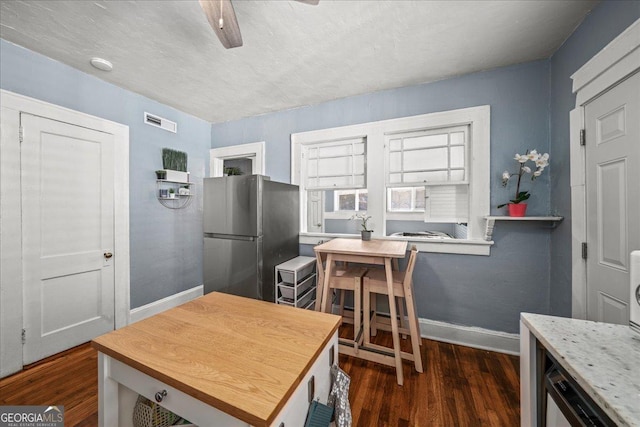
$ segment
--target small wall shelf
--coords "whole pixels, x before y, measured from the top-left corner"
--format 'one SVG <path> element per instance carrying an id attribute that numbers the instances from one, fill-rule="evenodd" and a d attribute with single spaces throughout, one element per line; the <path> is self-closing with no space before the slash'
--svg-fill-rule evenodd
<path id="1" fill-rule="evenodd" d="M 159 202 L 165 207 L 171 209 L 179 209 L 186 208 L 191 203 L 193 194 L 178 194 L 180 188 L 185 186 L 189 187 L 193 185 L 193 182 L 176 181 L 163 179 L 156 179 L 156 196 Z M 174 198 L 160 196 L 160 190 L 172 188 L 176 191 Z"/>
<path id="2" fill-rule="evenodd" d="M 565 218 L 561 216 L 528 216 L 522 217 L 500 216 L 485 216 L 486 221 L 485 236 L 484 235 L 485 240 L 489 241 L 491 240 L 495 224 L 495 221 L 526 221 L 547 222 L 551 224 L 551 228 L 554 228 Z"/>

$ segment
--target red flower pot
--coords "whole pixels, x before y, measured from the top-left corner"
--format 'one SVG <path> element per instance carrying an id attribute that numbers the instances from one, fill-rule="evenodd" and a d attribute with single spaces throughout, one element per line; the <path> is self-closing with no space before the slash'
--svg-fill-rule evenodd
<path id="1" fill-rule="evenodd" d="M 509 205 L 508 203 L 508 208 L 509 216 L 514 217 L 524 217 L 526 213 L 527 205 L 526 203 L 510 203 Z"/>

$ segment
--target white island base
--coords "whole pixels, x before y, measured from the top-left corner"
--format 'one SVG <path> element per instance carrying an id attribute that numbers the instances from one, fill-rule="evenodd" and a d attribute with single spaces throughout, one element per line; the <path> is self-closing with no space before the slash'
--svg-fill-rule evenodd
<path id="1" fill-rule="evenodd" d="M 246 427 L 250 425 L 157 380 L 109 356 L 99 353 L 98 357 L 99 369 L 99 427 L 133 427 L 132 415 L 137 398 L 139 394 L 154 402 L 156 393 L 165 389 L 167 393 L 160 405 L 200 427 L 214 426 L 219 427 Z M 323 350 L 313 365 L 271 425 L 277 427 L 304 426 L 309 406 L 309 395 L 325 404 L 330 391 L 330 361 L 338 361 L 338 336 L 336 332 L 331 340 Z M 313 386 L 308 385 L 313 376 Z"/>
<path id="2" fill-rule="evenodd" d="M 338 362 L 338 328 L 342 318 L 334 315 L 278 305 L 267 302 L 214 292 L 182 305 L 97 338 L 92 343 L 98 351 L 99 427 L 132 427 L 133 409 L 139 394 L 200 427 L 272 427 L 303 427 L 312 399 L 326 404 L 330 389 L 331 366 Z"/>

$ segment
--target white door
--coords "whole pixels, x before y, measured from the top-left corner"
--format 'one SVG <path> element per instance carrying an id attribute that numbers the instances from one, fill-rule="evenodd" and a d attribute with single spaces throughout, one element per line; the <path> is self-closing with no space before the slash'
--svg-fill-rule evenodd
<path id="1" fill-rule="evenodd" d="M 324 205 L 324 191 L 308 191 L 307 194 L 308 205 L 307 210 L 307 232 L 323 232 L 323 225 L 324 217 L 323 219 Z"/>
<path id="2" fill-rule="evenodd" d="M 28 364 L 87 341 L 114 328 L 114 273 L 113 262 L 114 230 L 114 137 L 110 134 L 23 113 L 20 118 L 24 134 L 21 146 L 23 274 L 25 344 L 23 350 L 23 363 Z"/>
<path id="3" fill-rule="evenodd" d="M 587 319 L 611 323 L 627 324 L 629 320 L 629 256 L 631 251 L 640 248 L 640 72 L 632 76 L 586 105 L 585 115 L 587 170 L 587 240 L 588 246 L 587 269 Z"/>

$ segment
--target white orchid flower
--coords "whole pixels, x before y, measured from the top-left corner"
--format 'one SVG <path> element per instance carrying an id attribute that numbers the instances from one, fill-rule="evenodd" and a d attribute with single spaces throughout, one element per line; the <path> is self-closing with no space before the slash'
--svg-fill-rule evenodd
<path id="1" fill-rule="evenodd" d="M 504 171 L 502 175 L 502 180 L 504 181 L 509 180 L 511 176 L 509 172 L 508 171 Z"/>
<path id="2" fill-rule="evenodd" d="M 528 159 L 527 155 L 524 155 L 516 154 L 514 158 L 514 159 L 520 163 L 525 163 Z"/>
<path id="3" fill-rule="evenodd" d="M 527 159 L 535 162 L 536 161 L 538 160 L 540 156 L 537 151 L 537 150 L 534 149 L 529 152 L 527 156 Z"/>
<path id="4" fill-rule="evenodd" d="M 527 173 L 531 173 L 531 168 L 527 166 L 524 166 L 523 169 L 524 172 Z"/>
<path id="5" fill-rule="evenodd" d="M 540 170 L 536 170 L 533 174 L 534 177 L 538 177 L 542 174 L 543 170 L 544 169 L 538 169 Z"/>

